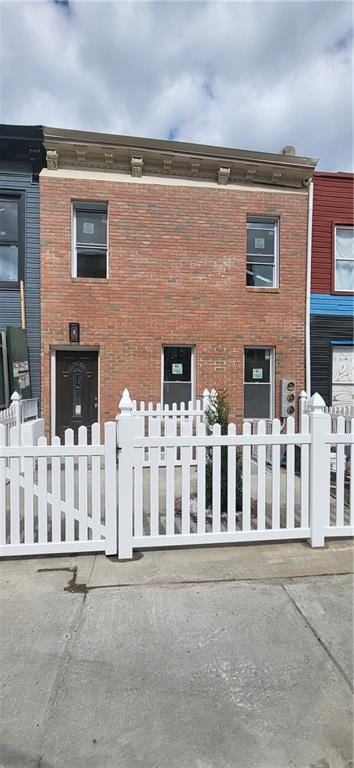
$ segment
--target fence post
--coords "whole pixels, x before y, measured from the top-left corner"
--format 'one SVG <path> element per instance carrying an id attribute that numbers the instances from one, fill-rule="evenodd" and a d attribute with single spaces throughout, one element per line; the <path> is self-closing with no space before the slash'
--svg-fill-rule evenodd
<path id="1" fill-rule="evenodd" d="M 15 425 L 17 429 L 18 441 L 18 445 L 20 445 L 21 427 L 21 402 L 22 398 L 20 394 L 15 390 L 11 397 L 11 402 L 13 406 L 13 410 L 15 418 Z"/>
<path id="2" fill-rule="evenodd" d="M 118 439 L 119 455 L 118 466 L 119 470 L 118 485 L 118 559 L 131 559 L 133 554 L 132 545 L 133 517 L 133 405 L 128 390 L 125 388 L 119 405 L 120 413 L 118 416 Z"/>
<path id="3" fill-rule="evenodd" d="M 325 542 L 325 527 L 329 525 L 330 515 L 330 445 L 325 442 L 325 436 L 331 432 L 331 416 L 325 412 L 325 402 L 319 394 L 315 393 L 310 400 L 310 412 L 309 416 L 311 440 L 310 449 L 310 468 L 309 479 L 310 511 L 311 547 L 323 547 Z"/>
<path id="4" fill-rule="evenodd" d="M 209 391 L 206 387 L 203 392 L 202 400 L 203 416 L 203 421 L 206 425 L 208 420 L 207 413 L 209 406 L 209 399 L 210 395 Z"/>
<path id="5" fill-rule="evenodd" d="M 104 430 L 105 460 L 105 508 L 106 512 L 105 516 L 106 526 L 106 546 L 105 551 L 106 555 L 115 555 L 117 552 L 117 479 L 116 450 L 117 430 L 115 422 L 106 422 Z"/>
<path id="6" fill-rule="evenodd" d="M 307 400 L 308 402 L 308 396 L 305 390 L 303 390 L 300 392 L 298 405 L 299 409 L 299 430 L 301 433 L 302 429 L 302 418 L 305 411 Z"/>

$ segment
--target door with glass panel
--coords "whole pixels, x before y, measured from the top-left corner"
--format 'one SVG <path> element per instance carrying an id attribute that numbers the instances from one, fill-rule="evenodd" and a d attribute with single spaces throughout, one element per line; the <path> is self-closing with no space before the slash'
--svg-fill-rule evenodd
<path id="1" fill-rule="evenodd" d="M 78 351 L 57 351 L 56 356 L 56 423 L 55 434 L 62 438 L 66 429 L 71 427 L 74 431 L 75 443 L 77 440 L 79 427 L 83 425 L 88 428 L 88 439 L 90 440 L 92 422 L 98 421 L 98 353 L 94 351 Z"/>
<path id="2" fill-rule="evenodd" d="M 187 403 L 194 399 L 193 374 L 194 363 L 193 358 L 193 347 L 189 346 L 165 346 L 163 349 L 163 404 L 171 406 L 175 402 L 179 408 L 181 402 Z"/>

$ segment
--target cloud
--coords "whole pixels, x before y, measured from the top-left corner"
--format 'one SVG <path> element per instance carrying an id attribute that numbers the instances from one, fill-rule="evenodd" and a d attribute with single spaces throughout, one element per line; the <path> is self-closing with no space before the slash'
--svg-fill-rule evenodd
<path id="1" fill-rule="evenodd" d="M 320 157 L 320 167 L 329 170 L 350 170 L 353 166 L 352 140 L 353 128 L 353 10 L 350 2 L 214 2 L 94 2 L 42 0 L 22 2 L 0 2 L 1 67 L 0 118 L 3 122 L 37 124 L 182 140 L 267 151 L 278 151 L 286 144 L 294 144 L 299 154 Z"/>

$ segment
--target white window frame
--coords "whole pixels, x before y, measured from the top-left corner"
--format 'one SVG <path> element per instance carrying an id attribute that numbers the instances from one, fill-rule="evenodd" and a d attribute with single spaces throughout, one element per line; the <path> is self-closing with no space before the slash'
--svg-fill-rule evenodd
<path id="1" fill-rule="evenodd" d="M 108 203 L 100 201 L 95 202 L 91 201 L 86 201 L 76 200 L 72 202 L 72 243 L 71 274 L 71 278 L 82 279 L 97 280 L 101 281 L 109 278 L 109 226 Z M 95 278 L 89 277 L 78 278 L 77 273 L 77 226 L 76 211 L 83 212 L 87 210 L 93 212 L 105 212 L 107 217 L 106 236 L 106 274 L 105 278 Z"/>
<path id="2" fill-rule="evenodd" d="M 253 215 L 247 215 L 246 232 L 246 287 L 251 289 L 252 288 L 272 289 L 279 288 L 279 217 L 269 217 Z M 268 286 L 255 286 L 247 285 L 247 272 L 248 256 L 252 254 L 248 254 L 247 239 L 247 232 L 248 228 L 252 229 L 256 228 L 257 224 L 274 225 L 274 261 L 273 280 L 273 284 Z"/>
<path id="3" fill-rule="evenodd" d="M 337 259 L 337 230 L 351 230 L 354 239 L 354 226 L 350 225 L 340 224 L 336 224 L 334 227 L 334 289 L 336 292 L 347 293 L 351 294 L 354 293 L 351 289 L 347 288 L 343 289 L 337 287 L 337 261 L 344 261 L 346 260 Z M 354 259 L 353 264 L 354 266 Z"/>
<path id="4" fill-rule="evenodd" d="M 274 346 L 262 345 L 245 345 L 243 352 L 243 413 L 244 409 L 245 398 L 244 396 L 246 384 L 250 384 L 253 382 L 245 382 L 245 356 L 246 350 L 260 349 L 269 350 L 271 355 L 270 366 L 270 375 L 269 379 L 270 389 L 270 400 L 269 417 L 247 417 L 243 416 L 244 421 L 254 421 L 267 420 L 271 420 L 274 418 L 275 408 L 275 389 L 274 385 L 275 379 L 276 349 Z"/>
<path id="5" fill-rule="evenodd" d="M 196 381 L 195 383 L 196 363 L 195 359 L 196 351 L 196 345 L 191 344 L 164 343 L 161 348 L 161 402 L 162 408 L 164 405 L 164 352 L 165 348 L 175 347 L 180 348 L 182 347 L 191 349 L 191 398 L 194 408 L 196 400 Z"/>

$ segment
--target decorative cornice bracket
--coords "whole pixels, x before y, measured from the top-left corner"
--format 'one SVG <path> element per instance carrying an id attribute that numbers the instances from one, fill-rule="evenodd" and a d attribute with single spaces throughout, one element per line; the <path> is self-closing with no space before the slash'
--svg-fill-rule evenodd
<path id="1" fill-rule="evenodd" d="M 110 168 L 114 167 L 113 166 L 113 153 L 111 152 L 106 152 L 105 151 L 104 156 L 105 167 Z"/>
<path id="2" fill-rule="evenodd" d="M 87 147 L 85 146 L 76 146 L 75 149 L 76 156 L 78 163 L 82 164 L 86 164 L 87 160 Z"/>
<path id="3" fill-rule="evenodd" d="M 166 174 L 171 174 L 172 170 L 172 159 L 170 158 L 163 158 L 163 172 Z"/>
<path id="4" fill-rule="evenodd" d="M 53 150 L 47 150 L 46 155 L 47 164 L 47 168 L 51 170 L 58 170 L 58 165 L 59 157 L 57 151 Z"/>
<path id="5" fill-rule="evenodd" d="M 142 177 L 143 173 L 143 160 L 142 158 L 132 157 L 130 162 L 131 168 L 131 175 L 134 177 Z"/>
<path id="6" fill-rule="evenodd" d="M 282 175 L 282 173 L 278 171 L 279 172 L 274 172 L 272 176 L 272 184 L 277 184 L 280 182 Z"/>
<path id="7" fill-rule="evenodd" d="M 218 184 L 225 185 L 227 185 L 229 179 L 230 173 L 230 168 L 220 167 L 218 171 Z"/>

